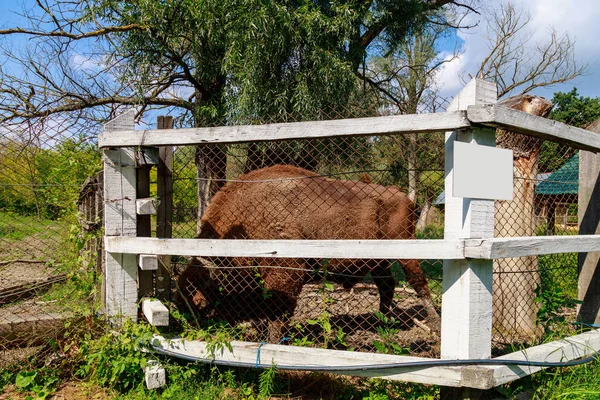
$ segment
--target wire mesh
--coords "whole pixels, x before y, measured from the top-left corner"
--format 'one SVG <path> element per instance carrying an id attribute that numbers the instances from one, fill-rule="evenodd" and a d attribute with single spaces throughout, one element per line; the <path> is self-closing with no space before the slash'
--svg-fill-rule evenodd
<path id="1" fill-rule="evenodd" d="M 404 136 L 387 136 L 244 144 L 224 147 L 206 146 L 202 149 L 178 148 L 175 153 L 174 182 L 174 237 L 269 239 L 383 239 L 442 238 L 442 214 L 433 203 L 443 190 L 443 165 L 444 137 L 442 133 Z M 178 279 L 185 300 L 183 310 L 194 313 L 199 321 L 220 319 L 235 324 L 247 325 L 243 340 L 279 342 L 285 336 L 297 343 L 372 351 L 377 350 L 398 353 L 412 352 L 437 354 L 439 345 L 439 310 L 441 290 L 441 260 L 406 260 L 398 261 L 258 258 L 254 259 L 194 259 Z M 202 168 L 208 163 L 198 162 L 198 156 L 213 160 L 223 159 L 220 168 L 204 169 L 205 175 L 197 179 L 196 163 Z M 198 205 L 198 186 L 209 193 L 212 199 L 208 205 Z M 196 211 L 204 208 L 202 223 L 198 225 Z"/>
<path id="2" fill-rule="evenodd" d="M 384 136 L 177 147 L 174 152 L 172 221 L 174 238 L 206 237 L 284 239 L 375 239 L 398 238 L 443 239 L 444 218 L 444 133 Z M 191 324 L 203 328 L 228 326 L 238 339 L 277 342 L 284 338 L 297 345 L 439 357 L 439 319 L 443 262 L 436 260 L 395 261 L 258 258 L 173 258 L 172 306 L 178 308 Z M 0 131 L 0 363 L 28 357 L 31 345 L 53 353 L 52 343 L 64 337 L 66 319 L 70 321 L 70 331 L 87 323 L 72 315 L 88 315 L 97 307 L 102 291 L 97 278 L 102 277 L 102 178 L 96 175 L 101 168 L 100 152 L 94 144 L 65 133 L 23 132 Z M 574 329 L 577 289 L 577 254 L 563 254 L 500 260 L 494 263 L 494 352 L 498 355 L 514 344 L 530 344 L 548 337 L 549 332 L 567 335 Z M 521 144 L 528 152 L 515 151 L 515 201 L 496 203 L 496 236 L 577 234 L 577 153 L 572 148 L 522 137 Z M 209 218 L 217 192 L 238 193 L 218 215 Z M 386 113 L 390 110 L 355 110 L 319 118 L 360 117 Z M 151 194 L 156 193 L 155 175 L 151 175 Z"/>
<path id="3" fill-rule="evenodd" d="M 85 207 L 83 199 L 91 193 L 93 198 L 98 192 L 98 180 L 87 180 L 88 195 L 79 192 L 86 180 L 101 169 L 100 154 L 96 146 L 71 134 L 67 134 L 57 125 L 52 129 L 41 129 L 31 126 L 14 126 L 0 131 L 0 369 L 13 362 L 34 362 L 36 354 L 42 358 L 58 352 L 57 342 L 64 342 L 67 323 L 78 321 L 71 329 L 71 333 L 85 325 L 81 318 L 93 310 L 94 281 L 98 274 L 95 268 L 100 240 L 101 214 L 92 216 L 91 208 Z M 89 214 L 78 219 L 78 201 Z M 96 209 L 102 211 L 101 196 L 95 204 Z"/>

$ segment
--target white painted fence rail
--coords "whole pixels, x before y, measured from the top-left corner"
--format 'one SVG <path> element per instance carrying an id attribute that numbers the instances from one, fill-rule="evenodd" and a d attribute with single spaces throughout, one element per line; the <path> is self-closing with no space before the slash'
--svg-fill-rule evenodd
<path id="1" fill-rule="evenodd" d="M 104 131 L 99 138 L 100 148 L 151 146 L 243 143 L 257 141 L 301 140 L 347 136 L 392 135 L 460 130 L 482 125 L 505 128 L 516 132 L 566 144 L 575 148 L 596 152 L 600 152 L 600 135 L 586 130 L 493 104 L 469 106 L 467 110 L 461 110 L 438 113 L 400 115 L 396 116 L 345 119 L 325 121 L 315 121 L 253 125 L 154 130 L 137 130 L 129 129 Z"/>
<path id="2" fill-rule="evenodd" d="M 106 307 L 108 315 L 115 320 L 126 318 L 136 319 L 143 286 L 153 281 L 140 279 L 152 271 L 138 269 L 135 255 L 143 255 L 141 264 L 156 267 L 153 256 L 252 257 L 378 259 L 444 259 L 442 309 L 441 356 L 447 360 L 491 358 L 492 284 L 493 259 L 557 253 L 600 251 L 600 235 L 572 236 L 494 238 L 494 200 L 457 197 L 453 194 L 454 145 L 456 141 L 495 147 L 495 126 L 566 144 L 574 148 L 600 152 L 600 135 L 588 131 L 495 105 L 496 93 L 494 84 L 475 78 L 454 99 L 448 111 L 443 113 L 262 125 L 186 129 L 134 130 L 132 112 L 107 124 L 98 142 L 105 155 L 105 195 Z M 143 147 L 150 152 L 149 146 L 220 144 L 260 141 L 299 140 L 345 136 L 395 135 L 422 132 L 446 132 L 446 187 L 445 240 L 243 240 L 165 239 L 137 237 L 136 226 L 141 209 L 136 211 L 136 197 L 147 198 L 148 194 L 137 196 L 134 147 Z M 251 343 L 232 342 L 233 351 L 224 350 L 211 356 L 224 360 L 255 361 L 261 345 L 261 362 L 286 364 L 355 365 L 390 362 L 409 362 L 429 359 Z M 497 366 L 429 367 L 365 372 L 358 368 L 351 374 L 449 386 L 487 389 L 535 372 L 539 367 Z M 567 361 L 590 354 L 600 349 L 600 330 L 593 331 L 504 356 L 497 359 L 529 359 L 535 361 Z M 207 353 L 206 343 L 157 338 L 158 345 L 170 351 L 205 357 Z"/>
<path id="3" fill-rule="evenodd" d="M 113 253 L 139 254 L 150 251 L 155 255 L 172 255 L 218 257 L 320 258 L 359 259 L 447 259 L 452 260 L 469 259 L 493 259 L 576 252 L 589 252 L 600 251 L 600 235 L 588 235 L 584 236 L 550 236 L 439 240 L 256 240 L 234 239 L 167 239 L 118 236 L 105 236 L 106 251 Z"/>

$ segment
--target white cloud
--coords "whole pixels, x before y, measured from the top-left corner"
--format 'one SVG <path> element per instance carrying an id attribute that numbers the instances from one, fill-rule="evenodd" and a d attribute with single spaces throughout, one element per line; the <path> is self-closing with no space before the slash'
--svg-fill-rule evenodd
<path id="1" fill-rule="evenodd" d="M 534 93 L 549 98 L 557 91 L 569 91 L 574 85 L 578 87 L 580 93 L 587 96 L 600 96 L 600 53 L 597 42 L 600 35 L 600 8 L 597 0 L 572 0 L 568 2 L 561 0 L 509 0 L 518 9 L 528 10 L 531 15 L 531 21 L 527 28 L 531 37 L 529 44 L 533 46 L 538 42 L 542 42 L 548 39 L 550 30 L 554 27 L 559 35 L 566 33 L 576 41 L 575 50 L 576 59 L 583 64 L 589 64 L 589 73 L 585 76 L 577 78 L 572 82 L 534 91 Z M 485 33 L 486 24 L 485 19 L 492 9 L 483 9 L 481 16 L 471 15 L 466 23 L 471 24 L 480 20 L 479 25 L 474 28 L 457 32 L 457 36 L 464 40 L 464 53 L 457 59 L 445 65 L 444 69 L 439 75 L 438 80 L 442 96 L 453 97 L 463 85 L 457 85 L 460 75 L 475 74 L 480 64 L 488 51 Z M 495 3 L 492 7 L 499 7 L 504 1 Z"/>
<path id="2" fill-rule="evenodd" d="M 71 59 L 71 63 L 72 67 L 76 70 L 93 71 L 97 71 L 101 69 L 105 66 L 104 58 L 100 56 L 90 56 L 78 53 L 74 53 Z"/>

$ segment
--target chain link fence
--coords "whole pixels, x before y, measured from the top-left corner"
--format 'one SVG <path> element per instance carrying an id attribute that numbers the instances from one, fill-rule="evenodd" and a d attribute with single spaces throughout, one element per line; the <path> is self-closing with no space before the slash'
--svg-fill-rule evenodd
<path id="1" fill-rule="evenodd" d="M 270 239 L 443 239 L 444 213 L 444 132 L 395 136 L 379 136 L 174 148 L 172 236 L 178 238 L 208 237 Z M 439 357 L 442 260 L 356 260 L 312 259 L 172 257 L 172 310 L 178 310 L 188 324 L 201 328 L 227 328 L 235 338 L 252 341 L 285 341 L 295 345 Z M 102 201 L 101 195 L 101 155 L 94 143 L 71 135 L 28 135 L 24 132 L 0 131 L 0 366 L 40 351 L 44 357 L 57 350 L 54 344 L 64 339 L 64 332 L 85 329 L 100 302 Z M 551 332 L 572 333 L 577 293 L 577 254 L 562 254 L 500 260 L 494 263 L 494 354 L 501 354 L 514 344 L 532 344 Z M 570 148 L 523 138 L 523 144 L 533 150 L 527 154 L 515 153 L 515 201 L 496 203 L 496 236 L 577 234 L 577 152 Z M 386 110 L 356 110 L 318 117 L 322 119 L 390 114 Z M 155 193 L 155 177 L 151 175 L 151 195 Z M 183 320 L 170 327 L 176 332 Z M 446 104 L 436 104 L 436 110 L 444 109 Z M 279 119 L 261 123 L 283 122 Z"/>

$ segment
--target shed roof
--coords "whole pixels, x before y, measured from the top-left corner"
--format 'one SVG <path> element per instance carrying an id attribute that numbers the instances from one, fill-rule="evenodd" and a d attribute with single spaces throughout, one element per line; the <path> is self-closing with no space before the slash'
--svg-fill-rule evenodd
<path id="1" fill-rule="evenodd" d="M 574 194 L 578 194 L 579 159 L 579 155 L 577 152 L 572 158 L 567 161 L 564 165 L 552 173 L 545 179 L 536 186 L 536 194 L 543 195 L 553 195 Z"/>

